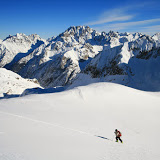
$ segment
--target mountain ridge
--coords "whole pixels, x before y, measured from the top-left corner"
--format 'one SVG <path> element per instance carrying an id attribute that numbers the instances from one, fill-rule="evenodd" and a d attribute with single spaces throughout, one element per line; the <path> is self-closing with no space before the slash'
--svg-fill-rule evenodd
<path id="1" fill-rule="evenodd" d="M 142 90 L 160 90 L 160 88 L 154 87 L 159 84 L 160 72 L 156 69 L 159 67 L 160 43 L 160 33 L 150 36 L 139 33 L 129 34 L 131 33 L 120 33 L 112 31 L 107 33 L 103 32 L 100 33 L 93 29 L 87 26 L 72 26 L 56 37 L 52 37 L 46 41 L 42 39 L 37 35 L 26 36 L 25 43 L 27 38 L 31 40 L 31 44 L 36 46 L 32 49 L 27 43 L 28 47 L 26 50 L 25 55 L 16 60 L 18 61 L 13 61 L 11 66 L 6 59 L 6 65 L 3 65 L 3 60 L 5 57 L 3 43 L 0 43 L 1 52 L 0 65 L 19 74 L 25 78 L 36 78 L 43 87 L 47 88 L 59 86 L 63 86 L 67 87 L 76 86 L 75 84 L 82 85 L 81 77 L 90 77 L 88 82 L 97 79 L 100 81 L 110 81 L 116 83 L 118 83 Z M 152 85 L 142 77 L 150 77 L 149 81 L 153 81 Z M 25 37 L 25 34 L 17 34 L 16 37 Z M 11 38 L 6 38 L 8 42 Z M 14 53 L 15 57 L 18 53 Z M 139 70 L 136 65 L 139 65 Z M 145 75 L 142 75 L 144 71 Z"/>

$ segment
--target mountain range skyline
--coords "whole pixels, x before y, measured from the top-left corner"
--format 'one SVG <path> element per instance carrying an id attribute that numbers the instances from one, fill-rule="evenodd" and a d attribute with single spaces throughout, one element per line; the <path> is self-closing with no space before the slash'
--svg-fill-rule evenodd
<path id="1" fill-rule="evenodd" d="M 41 86 L 45 88 L 50 88 L 59 86 L 70 87 L 85 85 L 95 82 L 111 82 L 120 84 L 142 90 L 155 91 L 160 90 L 159 85 L 159 75 L 160 41 L 160 32 L 151 37 L 147 35 L 139 33 L 132 34 L 126 33 L 120 33 L 112 31 L 108 32 L 109 33 L 103 32 L 100 33 L 90 27 L 84 26 L 73 26 L 75 27 L 70 27 L 56 37 L 51 38 L 47 40 L 42 39 L 40 36 L 34 34 L 27 36 L 24 34 L 17 34 L 14 36 L 10 36 L 0 43 L 0 66 L 16 73 L 25 78 L 31 79 L 36 78 Z"/>
<path id="2" fill-rule="evenodd" d="M 152 35 L 160 31 L 160 11 L 158 6 L 160 5 L 159 0 L 149 0 L 138 2 L 140 1 L 135 0 L 134 3 L 128 0 L 122 1 L 117 0 L 113 2 L 109 1 L 100 0 L 100 1 L 91 0 L 86 1 L 82 0 L 81 2 L 69 1 L 54 1 L 48 0 L 44 1 L 40 0 L 35 0 L 21 1 L 17 0 L 13 1 L 10 0 L 6 1 L 2 1 L 1 4 L 0 16 L 1 20 L 0 31 L 0 39 L 3 39 L 9 35 L 14 35 L 17 33 L 24 33 L 27 35 L 33 34 L 35 33 L 46 39 L 52 36 L 56 36 L 70 26 L 80 26 L 85 25 L 90 27 L 100 32 L 104 31 L 107 32 L 110 30 L 121 32 L 125 31 L 131 33 L 140 32 L 144 34 Z"/>
<path id="3" fill-rule="evenodd" d="M 1 37 L 0 42 L 1 42 L 11 37 L 22 35 L 27 36 L 32 36 L 30 37 L 35 36 L 37 36 L 44 40 L 49 41 L 56 38 L 57 37 L 62 34 L 70 28 L 79 27 L 87 27 L 92 29 L 96 31 L 96 32 L 101 34 L 102 33 L 110 34 L 108 33 L 112 32 L 120 34 L 140 34 L 152 37 L 155 36 L 155 35 L 160 33 L 160 31 L 158 32 L 156 32 L 152 34 L 147 34 L 146 32 L 146 34 L 142 32 L 128 32 L 126 31 L 122 32 L 111 30 L 104 32 L 106 31 L 99 31 L 93 28 L 88 26 L 89 25 L 81 25 L 79 26 L 72 26 L 66 27 L 68 28 L 63 31 L 59 33 L 55 36 L 56 35 L 51 35 L 48 37 L 44 38 L 38 34 L 36 33 L 32 33 L 28 34 L 20 32 L 18 32 L 14 34 L 9 34 L 5 37 L 2 39 Z"/>

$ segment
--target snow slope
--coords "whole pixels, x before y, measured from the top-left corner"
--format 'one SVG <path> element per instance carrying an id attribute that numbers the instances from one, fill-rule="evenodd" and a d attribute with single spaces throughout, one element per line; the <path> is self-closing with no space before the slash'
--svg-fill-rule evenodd
<path id="1" fill-rule="evenodd" d="M 123 160 L 159 160 L 160 156 L 159 147 L 160 141 L 159 137 L 160 127 L 160 105 L 160 93 L 154 93 L 141 91 L 116 84 L 108 83 L 97 83 L 88 86 L 75 88 L 64 92 L 38 95 L 33 95 L 0 101 L 0 160 L 53 160 L 53 159 L 60 160 L 68 159 L 71 160 Z M 125 144 L 116 143 L 112 140 L 114 135 L 114 131 L 116 128 L 122 131 L 122 138 Z"/>
<path id="2" fill-rule="evenodd" d="M 1 97 L 5 96 L 3 94 L 11 95 L 22 94 L 22 92 L 28 88 L 32 88 L 39 87 L 41 86 L 39 85 L 37 80 L 35 79 L 25 79 L 20 76 L 17 74 L 4 68 L 0 68 L 0 97 Z"/>

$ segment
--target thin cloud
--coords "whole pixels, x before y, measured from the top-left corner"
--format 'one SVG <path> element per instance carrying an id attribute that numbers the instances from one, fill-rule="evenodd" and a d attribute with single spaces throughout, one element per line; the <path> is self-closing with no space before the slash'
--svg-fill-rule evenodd
<path id="1" fill-rule="evenodd" d="M 111 30 L 118 31 L 126 29 L 130 27 L 139 26 L 145 25 L 147 24 L 151 24 L 156 22 L 160 22 L 160 18 L 156 18 L 158 19 L 152 19 L 140 21 L 129 22 L 121 23 L 109 24 L 101 27 L 97 27 L 95 28 L 99 31 L 107 31 Z M 153 29 L 151 30 L 155 29 L 153 27 L 151 28 L 148 26 L 147 25 L 146 30 L 147 28 L 150 29 L 148 28 Z M 159 24 L 158 26 L 156 26 L 158 29 Z M 145 29 L 145 27 L 143 28 Z"/>
<path id="2" fill-rule="evenodd" d="M 160 19 L 156 14 L 156 18 L 154 18 L 153 19 L 153 15 L 149 16 L 153 9 L 155 10 L 155 3 L 153 2 L 145 2 L 147 3 L 136 4 L 125 6 L 122 8 L 117 8 L 104 12 L 96 19 L 85 24 L 90 26 L 98 31 L 102 32 L 103 31 L 107 32 L 111 30 L 115 31 L 124 32 L 137 32 L 146 33 L 151 35 L 151 34 L 156 32 L 160 32 Z M 146 13 L 146 17 L 152 17 L 152 18 L 143 20 Z M 139 21 L 136 19 L 138 16 Z"/>
<path id="3" fill-rule="evenodd" d="M 149 23 L 160 22 L 160 18 L 156 18 L 158 19 L 152 19 L 140 21 L 130 22 L 121 23 L 117 23 L 117 25 L 119 25 L 121 27 L 125 27 L 134 26 L 148 24 Z"/>
<path id="4" fill-rule="evenodd" d="M 150 35 L 154 35 L 156 33 L 160 32 L 160 25 L 156 25 L 152 26 L 142 27 L 140 30 L 141 33 L 144 33 Z"/>
<path id="5" fill-rule="evenodd" d="M 133 18 L 133 16 L 131 15 L 127 15 L 129 16 L 112 16 L 101 19 L 96 21 L 90 22 L 89 22 L 85 25 L 95 25 L 102 24 L 110 22 L 123 21 L 129 20 Z"/>
<path id="6" fill-rule="evenodd" d="M 135 15 L 130 15 L 125 12 L 128 10 L 128 7 L 124 7 L 126 8 L 114 9 L 107 11 L 100 15 L 100 16 L 97 20 L 86 23 L 86 25 L 91 25 L 89 26 L 94 25 L 98 25 L 107 23 L 112 22 L 122 21 L 126 21 L 131 20 L 134 16 Z"/>
<path id="7" fill-rule="evenodd" d="M 160 25 L 156 25 L 152 26 L 142 27 L 145 29 L 149 29 L 156 30 L 160 30 Z"/>

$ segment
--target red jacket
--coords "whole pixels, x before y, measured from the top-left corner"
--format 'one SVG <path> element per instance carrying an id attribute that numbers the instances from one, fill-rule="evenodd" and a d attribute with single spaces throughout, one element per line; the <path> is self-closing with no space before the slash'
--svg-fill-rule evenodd
<path id="1" fill-rule="evenodd" d="M 115 131 L 116 137 L 121 137 L 122 135 L 120 131 Z"/>

